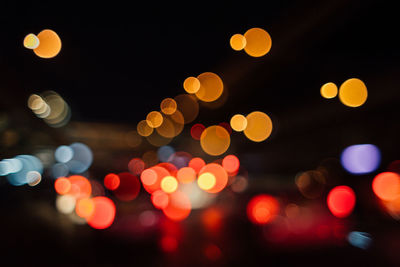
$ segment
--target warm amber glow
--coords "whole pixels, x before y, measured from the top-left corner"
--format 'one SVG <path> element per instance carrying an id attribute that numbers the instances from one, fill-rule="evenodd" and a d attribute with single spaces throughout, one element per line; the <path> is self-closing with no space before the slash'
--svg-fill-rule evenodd
<path id="1" fill-rule="evenodd" d="M 240 132 L 246 129 L 247 125 L 247 121 L 246 117 L 240 114 L 237 114 L 233 116 L 230 121 L 230 125 L 232 129 L 238 132 Z"/>
<path id="2" fill-rule="evenodd" d="M 163 119 L 163 123 L 157 128 L 156 129 L 157 133 L 162 136 L 168 138 L 172 138 L 180 134 L 182 131 L 184 127 L 184 118 L 182 114 L 179 110 L 177 110 L 171 115 L 165 115 Z"/>
<path id="3" fill-rule="evenodd" d="M 196 178 L 196 173 L 194 169 L 190 167 L 184 167 L 180 169 L 179 169 L 177 173 L 177 178 L 181 184 L 182 183 L 185 184 L 193 182 Z"/>
<path id="4" fill-rule="evenodd" d="M 246 45 L 244 48 L 245 52 L 249 55 L 255 57 L 259 57 L 263 56 L 269 52 L 271 48 L 272 44 L 272 41 L 270 35 L 264 30 L 260 28 L 252 28 L 247 31 L 244 35 L 244 36 L 246 40 Z"/>
<path id="5" fill-rule="evenodd" d="M 62 44 L 61 45 L 61 40 L 58 35 L 54 31 L 47 29 L 42 31 L 37 35 L 37 36 L 40 42 L 39 46 L 38 47 L 34 49 L 34 53 L 38 56 L 42 58 L 50 58 L 54 57 L 60 52 Z"/>
<path id="6" fill-rule="evenodd" d="M 230 41 L 230 45 L 234 50 L 239 51 L 243 49 L 246 45 L 246 38 L 241 34 L 235 34 L 231 37 Z"/>
<path id="7" fill-rule="evenodd" d="M 176 191 L 178 187 L 178 182 L 176 178 L 172 176 L 166 176 L 161 180 L 161 184 L 160 185 L 162 190 L 167 193 L 172 193 Z"/>
<path id="8" fill-rule="evenodd" d="M 321 87 L 320 92 L 323 98 L 330 99 L 336 97 L 338 92 L 338 89 L 335 83 L 330 82 L 325 84 Z"/>
<path id="9" fill-rule="evenodd" d="M 177 108 L 177 104 L 175 100 L 171 98 L 166 98 L 161 102 L 160 107 L 160 109 L 164 114 L 169 115 L 173 114 L 176 110 Z"/>
<path id="10" fill-rule="evenodd" d="M 79 217 L 86 218 L 88 218 L 93 214 L 94 210 L 94 203 L 92 199 L 88 198 L 84 198 L 77 201 L 75 209 L 76 213 Z"/>
<path id="11" fill-rule="evenodd" d="M 199 175 L 200 176 L 205 173 L 210 173 L 214 176 L 216 181 L 214 186 L 206 191 L 209 193 L 218 193 L 223 190 L 226 186 L 228 181 L 228 175 L 225 169 L 220 165 L 216 163 L 211 163 L 206 165 L 200 170 Z"/>
<path id="12" fill-rule="evenodd" d="M 23 42 L 24 47 L 30 49 L 34 49 L 38 47 L 40 43 L 39 38 L 35 35 L 31 33 L 31 34 L 26 35 Z"/>
<path id="13" fill-rule="evenodd" d="M 215 156 L 220 155 L 226 152 L 230 145 L 230 136 L 227 130 L 224 128 L 220 126 L 210 126 L 203 131 L 200 138 L 200 143 L 202 148 L 207 154 Z"/>
<path id="14" fill-rule="evenodd" d="M 272 131 L 273 125 L 272 127 L 272 122 L 269 116 L 262 112 L 256 111 L 251 113 L 246 117 L 247 121 L 247 126 L 245 130 L 244 129 L 244 133 L 249 140 L 256 142 L 260 142 L 266 140 L 270 135 Z"/>
<path id="15" fill-rule="evenodd" d="M 196 93 L 197 98 L 205 102 L 211 102 L 216 100 L 222 95 L 224 87 L 221 79 L 217 74 L 210 72 L 206 72 L 201 74 L 197 77 L 199 79 L 200 83 L 200 88 Z"/>
<path id="16" fill-rule="evenodd" d="M 211 173 L 208 172 L 201 174 L 198 178 L 197 182 L 199 187 L 204 190 L 209 190 L 214 187 L 216 183 L 216 179 L 214 175 Z"/>
<path id="17" fill-rule="evenodd" d="M 152 131 L 153 133 L 153 128 L 149 126 L 146 120 L 141 120 L 137 125 L 137 130 L 138 134 L 145 137 L 151 135 Z"/>
<path id="18" fill-rule="evenodd" d="M 367 87 L 366 86 L 361 80 L 356 78 L 346 80 L 340 87 L 339 90 L 339 98 L 342 103 L 347 106 L 352 107 L 358 107 L 362 105 L 366 102 L 368 95 Z"/>
<path id="19" fill-rule="evenodd" d="M 160 126 L 161 125 L 163 121 L 163 117 L 160 112 L 156 111 L 149 112 L 146 118 L 146 121 L 148 125 L 152 128 L 156 128 Z"/>
<path id="20" fill-rule="evenodd" d="M 177 96 L 173 99 L 175 100 L 177 104 L 177 108 L 182 114 L 184 118 L 184 124 L 187 124 L 192 122 L 197 118 L 199 111 L 199 105 L 197 100 L 194 96 L 186 94 L 182 94 Z"/>
<path id="21" fill-rule="evenodd" d="M 198 92 L 200 88 L 200 80 L 195 77 L 190 77 L 186 78 L 183 84 L 183 86 L 186 92 L 190 93 L 188 94 L 193 94 Z"/>

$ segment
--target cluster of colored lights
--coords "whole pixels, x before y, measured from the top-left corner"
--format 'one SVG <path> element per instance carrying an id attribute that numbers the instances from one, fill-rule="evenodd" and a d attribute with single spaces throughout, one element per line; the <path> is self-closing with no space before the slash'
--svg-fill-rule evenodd
<path id="1" fill-rule="evenodd" d="M 61 177 L 57 178 L 54 184 L 54 188 L 58 194 L 56 201 L 56 206 L 59 211 L 60 212 L 65 214 L 74 215 L 81 219 L 81 222 L 85 222 L 92 227 L 96 229 L 104 229 L 109 227 L 113 223 L 116 212 L 116 208 L 114 203 L 111 199 L 104 196 L 92 196 L 92 185 L 88 178 L 80 175 L 73 175 L 68 177 Z"/>
<path id="2" fill-rule="evenodd" d="M 327 99 L 335 98 L 339 94 L 339 100 L 345 105 L 349 107 L 357 107 L 361 106 L 366 102 L 368 95 L 367 88 L 363 81 L 357 78 L 351 78 L 342 83 L 339 90 L 335 83 L 331 82 L 325 83 L 320 89 L 321 96 Z"/>
<path id="3" fill-rule="evenodd" d="M 237 51 L 244 50 L 249 56 L 256 57 L 261 57 L 265 55 L 270 51 L 272 44 L 272 40 L 268 32 L 263 29 L 259 28 L 252 28 L 247 30 L 244 35 L 240 34 L 235 34 L 231 37 L 230 41 L 230 45 L 232 49 Z"/>
<path id="4" fill-rule="evenodd" d="M 33 94 L 28 98 L 28 107 L 34 112 L 36 116 L 43 119 L 49 126 L 57 128 L 64 126 L 69 122 L 71 115 L 70 109 L 68 105 L 60 95 L 53 91 L 45 91 L 41 95 Z"/>
<path id="5" fill-rule="evenodd" d="M 129 160 L 127 172 L 115 173 L 108 173 L 103 180 L 104 187 L 119 201 L 126 202 L 136 200 L 142 187 L 149 194 L 152 205 L 172 221 L 181 221 L 187 218 L 195 208 L 208 208 L 203 212 L 202 221 L 209 231 L 218 231 L 221 226 L 221 214 L 216 208 L 209 207 L 216 195 L 229 186 L 233 192 L 243 192 L 249 183 L 246 177 L 239 175 L 240 161 L 235 155 L 231 154 L 208 164 L 201 157 L 193 157 L 185 151 L 176 152 L 168 144 L 183 131 L 185 125 L 195 121 L 199 113 L 199 102 L 212 103 L 220 99 L 224 92 L 224 85 L 220 76 L 211 72 L 204 72 L 199 75 L 186 78 L 183 83 L 183 89 L 187 92 L 172 98 L 166 98 L 161 101 L 159 111 L 155 110 L 148 113 L 144 119 L 137 124 L 136 132 L 131 133 L 137 139 L 131 147 L 137 147 L 144 136 L 152 146 L 159 147 L 158 152 L 148 151 L 142 157 Z M 103 187 L 96 181 L 77 174 L 81 174 L 88 170 L 94 158 L 89 147 L 81 143 L 74 143 L 68 146 L 59 146 L 54 153 L 55 162 L 50 171 L 55 179 L 54 188 L 57 193 L 56 206 L 60 213 L 67 214 L 79 222 L 84 222 L 96 229 L 104 229 L 111 226 L 116 216 L 116 206 L 111 198 L 105 196 Z M 191 136 L 200 143 L 201 149 L 210 156 L 220 156 L 227 152 L 230 146 L 232 130 L 243 133 L 252 142 L 262 142 L 270 137 L 273 127 L 272 120 L 265 112 L 253 111 L 247 115 L 237 114 L 231 117 L 230 122 L 206 127 L 200 123 L 195 123 L 190 130 Z M 346 185 L 338 185 L 325 192 L 328 183 L 325 171 L 319 168 L 303 172 L 296 176 L 295 183 L 303 198 L 314 200 L 322 197 L 327 192 L 325 204 L 330 213 L 335 217 L 341 219 L 351 216 L 356 204 L 356 195 L 353 189 Z M 246 213 L 249 221 L 257 225 L 273 224 L 278 222 L 285 225 L 299 219 L 302 207 L 293 203 L 288 204 L 285 209 L 278 197 L 262 193 L 251 198 L 246 207 Z M 23 155 L 0 161 L 0 175 L 6 176 L 12 185 L 35 185 L 40 182 L 43 171 L 43 166 L 40 160 L 34 156 Z M 68 123 L 71 113 L 67 104 L 56 92 L 48 91 L 40 95 L 34 94 L 29 97 L 28 106 L 37 116 L 53 127 L 61 127 Z M 351 174 L 358 175 L 370 174 L 377 170 L 380 164 L 381 154 L 378 148 L 371 144 L 358 144 L 347 147 L 341 154 L 341 163 L 344 169 Z M 395 217 L 400 219 L 400 174 L 389 171 L 376 175 L 372 182 L 372 190 L 387 211 Z M 345 81 L 339 88 L 333 83 L 325 83 L 319 91 L 323 97 L 329 99 L 339 95 L 339 99 L 345 106 L 358 107 L 366 103 L 368 92 L 364 82 L 356 77 Z M 243 50 L 251 57 L 262 57 L 270 51 L 272 43 L 269 33 L 260 28 L 251 28 L 243 34 L 236 34 L 231 37 L 230 44 L 235 51 Z M 53 58 L 61 51 L 61 40 L 53 30 L 44 30 L 37 35 L 29 34 L 24 38 L 24 46 L 42 58 Z M 348 242 L 355 246 L 366 250 L 370 246 L 372 238 L 368 233 L 353 231 L 347 235 Z M 175 234 L 167 233 L 160 240 L 160 245 L 166 253 L 176 250 L 179 241 Z M 214 244 L 208 244 L 203 251 L 206 257 L 214 261 L 221 256 L 221 249 Z M 317 230 L 319 236 L 325 236 L 329 229 L 320 226 Z M 293 225 L 293 232 L 299 231 Z M 155 215 L 147 214 L 148 218 Z"/>
<path id="6" fill-rule="evenodd" d="M 48 29 L 44 29 L 40 33 L 36 35 L 31 33 L 27 35 L 24 39 L 23 44 L 26 48 L 33 50 L 36 55 L 42 58 L 52 58 L 56 56 L 60 52 L 62 44 L 60 38 L 55 31 Z"/>

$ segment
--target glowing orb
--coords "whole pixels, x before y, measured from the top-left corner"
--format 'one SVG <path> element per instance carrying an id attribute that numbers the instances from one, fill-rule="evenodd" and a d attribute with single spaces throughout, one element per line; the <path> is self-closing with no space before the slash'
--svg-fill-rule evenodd
<path id="1" fill-rule="evenodd" d="M 163 209 L 167 207 L 169 202 L 169 198 L 168 194 L 161 190 L 156 190 L 158 191 L 154 191 L 151 195 L 151 200 L 154 206 L 155 207 L 159 209 Z"/>
<path id="2" fill-rule="evenodd" d="M 217 74 L 210 72 L 206 72 L 201 74 L 197 77 L 200 82 L 200 88 L 196 93 L 197 98 L 205 102 L 211 102 L 216 100 L 222 95 L 224 87 L 223 83 L 221 79 Z"/>
<path id="3" fill-rule="evenodd" d="M 146 120 L 141 120 L 137 125 L 137 131 L 139 135 L 146 137 L 151 135 L 154 130 L 153 128 L 149 126 Z"/>
<path id="4" fill-rule="evenodd" d="M 339 91 L 339 98 L 342 103 L 347 106 L 352 107 L 358 107 L 362 105 L 366 102 L 368 95 L 367 87 L 366 86 L 362 80 L 356 78 L 352 78 L 347 80 L 340 86 Z"/>
<path id="5" fill-rule="evenodd" d="M 188 92 L 190 94 L 194 94 L 198 92 L 200 88 L 200 80 L 195 77 L 190 77 L 186 78 L 183 84 L 183 86 L 186 92 Z"/>
<path id="6" fill-rule="evenodd" d="M 177 96 L 173 99 L 175 100 L 177 104 L 177 108 L 182 114 L 184 118 L 184 123 L 186 124 L 190 123 L 195 120 L 198 115 L 199 111 L 199 105 L 197 100 L 194 96 L 186 94 L 182 94 Z"/>
<path id="7" fill-rule="evenodd" d="M 259 57 L 263 56 L 269 52 L 271 48 L 272 44 L 272 41 L 270 36 L 269 33 L 264 30 L 260 28 L 252 28 L 247 31 L 244 35 L 244 36 L 246 40 L 246 45 L 244 48 L 245 52 L 249 55 L 253 57 Z"/>
<path id="8" fill-rule="evenodd" d="M 355 145 L 350 146 L 343 150 L 341 157 L 341 163 L 344 168 L 349 172 L 353 174 L 365 174 L 370 173 L 376 170 L 379 166 L 381 158 L 381 154 L 379 150 L 375 145 L 369 144 L 361 144 Z"/>
<path id="9" fill-rule="evenodd" d="M 119 176 L 113 173 L 109 173 L 111 174 L 107 174 L 104 179 L 104 185 L 107 189 L 112 190 L 114 190 L 118 188 L 120 184 L 120 180 Z"/>
<path id="10" fill-rule="evenodd" d="M 186 194 L 182 192 L 178 191 L 176 191 L 169 195 L 169 202 L 167 206 L 163 210 L 164 215 L 171 220 L 175 221 L 179 221 L 183 220 L 188 217 L 191 211 L 191 204 L 190 200 Z"/>
<path id="11" fill-rule="evenodd" d="M 88 218 L 92 216 L 94 212 L 95 205 L 93 200 L 89 198 L 85 198 L 77 201 L 75 208 L 75 211 L 78 216 L 82 218 Z"/>
<path id="12" fill-rule="evenodd" d="M 42 31 L 37 35 L 37 37 L 40 42 L 38 47 L 33 50 L 36 55 L 42 58 L 52 58 L 54 57 L 60 52 L 61 48 L 61 40 L 58 35 L 54 31 L 47 29 Z"/>
<path id="13" fill-rule="evenodd" d="M 247 138 L 252 141 L 257 142 L 261 142 L 267 139 L 270 135 L 272 131 L 273 126 L 270 117 L 266 114 L 262 112 L 258 111 L 254 111 L 246 116 L 247 122 L 247 126 L 244 130 L 244 133 Z"/>
<path id="14" fill-rule="evenodd" d="M 226 187 L 228 180 L 228 175 L 225 169 L 220 165 L 216 163 L 211 163 L 206 165 L 200 170 L 199 175 L 199 179 L 202 174 L 207 173 L 211 173 L 215 178 L 215 182 L 214 186 L 209 189 L 202 189 L 210 193 L 217 193 L 221 191 Z M 207 179 L 209 179 L 208 175 L 207 177 L 206 175 Z"/>
<path id="15" fill-rule="evenodd" d="M 191 167 L 184 167 L 180 169 L 179 169 L 177 173 L 177 178 L 179 182 L 185 184 L 193 182 L 196 178 L 196 171 Z"/>
<path id="16" fill-rule="evenodd" d="M 120 179 L 120 185 L 113 191 L 116 197 L 122 201 L 130 201 L 136 198 L 138 195 L 140 191 L 140 182 L 138 178 L 128 172 L 122 172 L 124 173 L 119 173 L 118 175 Z"/>
<path id="17" fill-rule="evenodd" d="M 204 190 L 209 190 L 214 187 L 216 183 L 216 179 L 214 175 L 211 173 L 207 172 L 200 175 L 199 176 L 197 182 L 199 187 Z"/>
<path id="18" fill-rule="evenodd" d="M 162 190 L 167 193 L 172 193 L 176 191 L 178 187 L 178 182 L 176 178 L 172 176 L 166 176 L 161 180 L 161 184 L 160 185 Z"/>
<path id="19" fill-rule="evenodd" d="M 74 153 L 73 149 L 68 146 L 62 145 L 63 146 L 59 146 L 55 151 L 55 158 L 58 162 L 65 163 L 69 161 L 73 158 Z"/>
<path id="20" fill-rule="evenodd" d="M 68 178 L 71 184 L 71 188 L 69 192 L 67 193 L 78 199 L 83 198 L 89 198 L 91 195 L 92 191 L 92 187 L 90 181 L 86 178 L 82 176 L 78 175 L 73 175 Z"/>
<path id="21" fill-rule="evenodd" d="M 244 131 L 246 129 L 247 125 L 247 121 L 246 117 L 240 114 L 237 114 L 233 116 L 230 121 L 230 125 L 232 129 L 238 132 Z"/>
<path id="22" fill-rule="evenodd" d="M 157 111 L 153 111 L 147 114 L 146 121 L 148 125 L 152 128 L 156 128 L 160 126 L 161 125 L 163 121 L 163 117 L 161 113 Z"/>
<path id="23" fill-rule="evenodd" d="M 239 51 L 245 48 L 247 41 L 246 43 L 246 38 L 241 34 L 234 34 L 230 39 L 230 46 L 231 46 L 233 50 Z"/>
<path id="24" fill-rule="evenodd" d="M 173 114 L 176 110 L 177 108 L 177 104 L 175 100 L 171 98 L 166 98 L 161 102 L 160 107 L 160 109 L 164 114 L 169 115 Z"/>
<path id="25" fill-rule="evenodd" d="M 220 155 L 226 152 L 230 145 L 230 136 L 227 130 L 224 128 L 220 126 L 210 126 L 203 131 L 200 138 L 200 144 L 204 152 L 208 153 L 207 154 L 215 156 Z"/>
<path id="26" fill-rule="evenodd" d="M 330 82 L 323 85 L 320 90 L 321 96 L 327 99 L 330 99 L 336 97 L 338 92 L 338 89 L 335 83 Z"/>
<path id="27" fill-rule="evenodd" d="M 198 172 L 206 165 L 204 160 L 202 158 L 196 157 L 197 158 L 193 158 L 189 161 L 188 166 L 192 168 L 196 173 L 200 173 Z"/>
<path id="28" fill-rule="evenodd" d="M 70 191 L 71 187 L 71 183 L 68 178 L 62 177 L 61 177 L 57 179 L 56 180 L 54 184 L 55 189 L 58 194 L 62 195 L 66 194 Z"/>
<path id="29" fill-rule="evenodd" d="M 32 33 L 27 35 L 26 36 L 23 41 L 23 44 L 25 48 L 31 49 L 35 49 L 39 46 L 40 42 L 38 37 Z"/>
<path id="30" fill-rule="evenodd" d="M 190 131 L 192 138 L 196 140 L 200 140 L 201 135 L 204 130 L 205 130 L 205 126 L 203 124 L 197 123 L 192 126 Z"/>
<path id="31" fill-rule="evenodd" d="M 238 158 L 234 155 L 229 155 L 225 156 L 222 162 L 222 165 L 225 170 L 229 173 L 234 173 L 238 171 L 240 166 L 240 162 Z"/>
<path id="32" fill-rule="evenodd" d="M 339 218 L 343 218 L 349 216 L 352 212 L 354 208 L 356 201 L 355 193 L 354 192 L 350 187 L 346 186 L 337 186 L 330 191 L 327 198 L 327 204 L 329 209 L 333 215 Z"/>
<path id="33" fill-rule="evenodd" d="M 101 197 L 94 197 L 92 200 L 94 205 L 94 209 L 90 217 L 87 220 L 90 227 L 97 229 L 104 229 L 110 227 L 114 220 L 116 212 L 116 208 L 115 205 L 112 200 L 106 197 L 105 197 L 99 196 Z"/>
<path id="34" fill-rule="evenodd" d="M 385 201 L 392 201 L 399 197 L 400 193 L 400 178 L 399 174 L 391 172 L 384 172 L 379 174 L 373 179 L 372 186 L 373 191 L 377 197 Z"/>
<path id="35" fill-rule="evenodd" d="M 277 200 L 272 196 L 266 194 L 262 194 L 256 196 L 251 199 L 247 205 L 247 215 L 250 221 L 255 224 L 265 224 L 271 222 L 278 213 L 279 211 L 279 204 Z"/>

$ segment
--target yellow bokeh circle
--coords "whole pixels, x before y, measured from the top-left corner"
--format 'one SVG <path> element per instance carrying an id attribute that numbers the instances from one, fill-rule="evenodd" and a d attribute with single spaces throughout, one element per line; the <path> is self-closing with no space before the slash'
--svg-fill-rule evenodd
<path id="1" fill-rule="evenodd" d="M 149 126 L 146 120 L 141 120 L 137 125 L 137 131 L 139 135 L 146 137 L 151 135 L 153 131 L 153 128 Z"/>
<path id="2" fill-rule="evenodd" d="M 246 45 L 246 38 L 241 34 L 234 34 L 230 39 L 230 45 L 233 50 L 239 51 L 243 49 Z"/>
<path id="3" fill-rule="evenodd" d="M 31 33 L 31 34 L 26 35 L 23 42 L 24 47 L 30 49 L 34 49 L 38 47 L 40 43 L 39 38 L 35 35 Z"/>
<path id="4" fill-rule="evenodd" d="M 246 129 L 247 125 L 247 121 L 246 117 L 240 114 L 237 114 L 233 116 L 230 121 L 230 125 L 232 129 L 238 132 L 244 131 Z"/>
<path id="5" fill-rule="evenodd" d="M 338 89 L 335 83 L 330 82 L 323 85 L 320 90 L 321 96 L 327 99 L 330 99 L 336 97 L 338 93 Z"/>
<path id="6" fill-rule="evenodd" d="M 216 179 L 214 175 L 211 173 L 207 172 L 202 174 L 198 177 L 197 183 L 200 188 L 204 190 L 209 190 L 214 187 L 216 183 Z"/>

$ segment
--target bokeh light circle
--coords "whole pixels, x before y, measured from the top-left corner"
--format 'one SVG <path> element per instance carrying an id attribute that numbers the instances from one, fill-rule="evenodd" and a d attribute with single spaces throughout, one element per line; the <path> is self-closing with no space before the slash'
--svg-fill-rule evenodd
<path id="1" fill-rule="evenodd" d="M 338 93 L 338 89 L 335 83 L 330 82 L 325 84 L 320 88 L 320 90 L 321 96 L 327 99 L 330 99 L 336 97 Z"/>
<path id="2" fill-rule="evenodd" d="M 246 116 L 247 122 L 247 126 L 244 130 L 244 133 L 247 138 L 252 141 L 257 142 L 261 142 L 265 140 L 269 137 L 272 132 L 273 126 L 272 122 L 269 116 L 266 114 L 262 112 L 258 111 L 254 111 Z"/>
<path id="3" fill-rule="evenodd" d="M 330 191 L 327 198 L 327 204 L 329 209 L 333 215 L 339 218 L 343 218 L 349 216 L 352 212 L 354 208 L 356 201 L 355 193 L 354 192 L 350 187 L 346 186 L 337 186 Z"/>
<path id="4" fill-rule="evenodd" d="M 186 92 L 190 94 L 194 94 L 198 92 L 200 88 L 200 82 L 198 78 L 194 77 L 189 77 L 184 80 L 183 86 Z"/>
<path id="5" fill-rule="evenodd" d="M 205 129 L 206 128 L 203 124 L 197 123 L 192 126 L 190 131 L 192 138 L 196 140 L 200 140 L 201 136 L 201 135 Z"/>
<path id="6" fill-rule="evenodd" d="M 73 158 L 74 153 L 73 149 L 68 146 L 62 145 L 63 146 L 59 146 L 55 151 L 55 158 L 58 162 L 65 163 L 69 161 Z"/>
<path id="7" fill-rule="evenodd" d="M 196 178 L 196 171 L 191 167 L 182 167 L 184 168 L 180 168 L 177 173 L 177 178 L 180 183 L 185 184 L 193 182 Z M 189 163 L 190 165 L 190 162 Z"/>
<path id="8" fill-rule="evenodd" d="M 230 145 L 230 136 L 227 130 L 224 128 L 220 126 L 214 126 L 216 125 L 206 128 L 202 133 L 200 139 L 200 144 L 204 152 L 208 154 L 213 156 L 217 156 L 222 154 L 226 152 Z"/>
<path id="9" fill-rule="evenodd" d="M 177 104 L 175 100 L 171 98 L 166 98 L 161 102 L 160 107 L 160 109 L 164 114 L 169 115 L 173 114 L 176 110 L 177 108 Z"/>
<path id="10" fill-rule="evenodd" d="M 372 186 L 373 191 L 377 197 L 385 201 L 392 201 L 399 197 L 400 195 L 400 178 L 399 174 L 392 172 L 384 172 L 379 174 L 373 179 Z"/>
<path id="11" fill-rule="evenodd" d="M 247 215 L 250 221 L 255 224 L 265 224 L 271 222 L 279 212 L 279 202 L 272 196 L 266 194 L 262 194 L 253 197 L 247 204 Z"/>
<path id="12" fill-rule="evenodd" d="M 183 220 L 188 217 L 191 211 L 191 204 L 190 200 L 186 194 L 178 190 L 173 193 L 169 195 L 169 202 L 167 206 L 163 209 L 163 213 L 165 214 L 168 219 L 175 221 L 179 221 Z"/>
<path id="13" fill-rule="evenodd" d="M 216 100 L 222 95 L 224 88 L 224 87 L 223 83 L 221 79 L 217 74 L 210 72 L 204 72 L 197 77 L 200 82 L 200 88 L 196 93 L 197 98 L 205 102 L 211 102 Z"/>
<path id="14" fill-rule="evenodd" d="M 246 129 L 247 125 L 247 121 L 246 117 L 240 114 L 237 114 L 233 116 L 230 121 L 230 125 L 232 129 L 238 132 L 244 131 Z"/>
<path id="15" fill-rule="evenodd" d="M 178 182 L 176 178 L 172 176 L 165 176 L 161 181 L 160 185 L 162 190 L 167 193 L 169 194 L 174 192 L 177 190 L 178 186 Z"/>
<path id="16" fill-rule="evenodd" d="M 197 181 L 198 186 L 203 190 L 208 190 L 212 189 L 215 185 L 216 184 L 216 180 L 215 176 L 211 173 L 207 172 L 200 174 Z"/>
<path id="17" fill-rule="evenodd" d="M 272 44 L 272 40 L 268 32 L 263 29 L 259 28 L 252 28 L 245 32 L 244 36 L 246 40 L 246 45 L 244 48 L 245 52 L 249 55 L 253 57 L 259 57 L 263 56 L 269 52 L 271 48 Z"/>
<path id="18" fill-rule="evenodd" d="M 62 44 L 61 45 L 61 40 L 57 34 L 57 33 L 52 30 L 48 29 L 45 29 L 38 34 L 37 37 L 39 40 L 39 46 L 33 50 L 36 55 L 42 58 L 52 58 L 54 57 L 60 52 Z"/>
<path id="19" fill-rule="evenodd" d="M 210 189 L 203 189 L 206 191 L 210 193 L 218 193 L 223 190 L 226 186 L 228 181 L 228 175 L 225 169 L 220 165 L 216 163 L 209 163 L 202 168 L 199 173 L 199 177 L 203 174 L 208 172 L 215 176 L 215 181 L 216 181 L 214 186 Z"/>
<path id="20" fill-rule="evenodd" d="M 140 191 L 140 183 L 139 179 L 135 176 L 128 172 L 122 172 L 124 173 L 119 173 L 118 175 L 120 179 L 120 185 L 113 191 L 115 195 L 119 200 L 124 201 L 130 201 L 136 198 L 138 195 Z"/>
<path id="21" fill-rule="evenodd" d="M 25 48 L 31 49 L 35 49 L 39 46 L 40 42 L 39 38 L 35 35 L 31 33 L 27 35 L 26 35 L 23 41 L 23 44 Z"/>
<path id="22" fill-rule="evenodd" d="M 349 172 L 353 174 L 365 174 L 370 173 L 376 170 L 379 166 L 381 159 L 381 154 L 379 149 L 375 145 L 369 144 L 359 144 L 350 146 L 343 150 L 341 157 L 341 163 L 344 168 Z"/>
<path id="23" fill-rule="evenodd" d="M 101 197 L 95 197 L 92 199 L 94 207 L 93 211 L 91 215 L 88 219 L 88 223 L 92 228 L 99 229 L 103 229 L 107 228 L 111 226 L 114 220 L 116 212 L 116 208 L 114 202 L 110 199 L 109 198 L 100 196 Z"/>
<path id="24" fill-rule="evenodd" d="M 120 184 L 120 180 L 119 176 L 113 173 L 109 173 L 111 174 L 107 174 L 104 179 L 104 185 L 107 189 L 112 190 L 114 190 L 118 188 Z"/>
<path id="25" fill-rule="evenodd" d="M 246 45 L 246 38 L 241 34 L 234 34 L 230 39 L 230 45 L 233 50 L 238 51 L 243 50 Z"/>
<path id="26" fill-rule="evenodd" d="M 163 121 L 163 117 L 161 113 L 157 111 L 152 111 L 147 115 L 146 120 L 147 124 L 152 128 L 156 128 L 160 126 L 161 125 Z"/>
<path id="27" fill-rule="evenodd" d="M 153 128 L 149 126 L 146 120 L 141 120 L 137 125 L 137 130 L 138 134 L 144 137 L 150 136 L 154 130 Z"/>
<path id="28" fill-rule="evenodd" d="M 362 105 L 366 102 L 368 95 L 367 87 L 366 86 L 362 80 L 356 78 L 352 78 L 347 80 L 340 86 L 339 91 L 339 98 L 342 103 L 347 106 L 352 107 L 358 107 Z"/>

